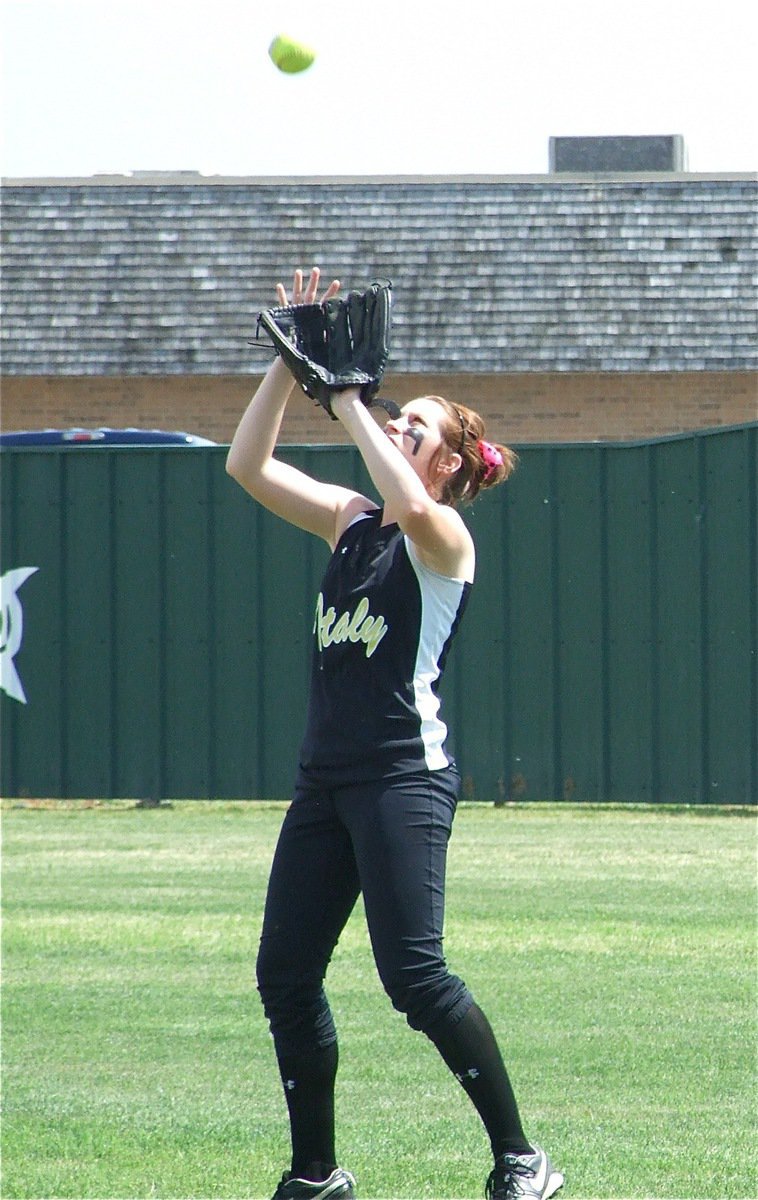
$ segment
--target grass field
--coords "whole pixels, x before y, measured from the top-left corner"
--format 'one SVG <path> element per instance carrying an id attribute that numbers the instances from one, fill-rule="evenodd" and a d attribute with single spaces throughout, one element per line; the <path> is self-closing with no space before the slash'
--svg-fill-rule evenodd
<path id="1" fill-rule="evenodd" d="M 285 1110 L 252 974 L 264 888 L 282 805 L 183 803 L 150 811 L 124 805 L 6 806 L 3 815 L 4 985 L 3 1002 L 3 1198 L 269 1198 L 287 1161 Z M 467 981 L 499 1034 L 528 1129 L 566 1173 L 565 1198 L 756 1198 L 756 1066 L 755 823 L 745 811 L 462 806 L 450 850 L 447 944 L 449 964 Z M 480 1197 L 489 1164 L 485 1137 L 464 1095 L 422 1035 L 412 1033 L 386 1000 L 374 973 L 362 913 L 356 909 L 333 961 L 328 987 L 342 1037 L 338 1105 L 340 1157 L 358 1178 L 360 1199 Z"/>

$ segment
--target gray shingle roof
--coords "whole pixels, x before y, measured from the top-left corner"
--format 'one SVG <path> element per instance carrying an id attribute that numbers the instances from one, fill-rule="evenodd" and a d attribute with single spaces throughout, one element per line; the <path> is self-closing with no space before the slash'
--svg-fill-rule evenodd
<path id="1" fill-rule="evenodd" d="M 289 279 L 292 266 L 316 263 L 351 287 L 388 275 L 396 285 L 391 370 L 399 372 L 738 370 L 756 367 L 756 179 L 674 175 L 655 177 L 394 178 L 284 181 L 188 178 L 7 182 L 3 189 L 3 361 L 5 374 L 233 374 L 261 370 L 268 359 L 247 347 L 258 309 L 272 302 L 275 280 Z"/>

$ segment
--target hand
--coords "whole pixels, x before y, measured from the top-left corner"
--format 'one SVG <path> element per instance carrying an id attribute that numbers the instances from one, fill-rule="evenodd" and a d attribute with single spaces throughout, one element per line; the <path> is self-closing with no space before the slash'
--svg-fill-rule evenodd
<path id="1" fill-rule="evenodd" d="M 288 298 L 286 290 L 283 284 L 279 283 L 276 286 L 277 298 L 280 306 L 286 306 L 290 303 L 297 305 L 317 303 L 317 297 L 321 271 L 317 266 L 311 269 L 310 277 L 304 289 L 304 277 L 301 269 L 295 270 L 293 284 L 291 302 Z M 335 296 L 340 290 L 340 281 L 334 280 L 327 289 L 322 298 L 321 303 Z"/>

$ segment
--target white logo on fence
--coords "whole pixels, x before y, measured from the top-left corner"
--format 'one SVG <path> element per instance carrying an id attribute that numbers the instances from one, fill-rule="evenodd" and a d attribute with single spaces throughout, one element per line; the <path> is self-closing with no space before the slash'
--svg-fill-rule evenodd
<path id="1" fill-rule="evenodd" d="M 26 698 L 22 684 L 13 660 L 21 647 L 23 634 L 23 611 L 17 592 L 28 577 L 37 571 L 39 567 L 22 567 L 6 572 L 0 579 L 0 689 L 4 691 L 12 698 L 25 704 Z"/>

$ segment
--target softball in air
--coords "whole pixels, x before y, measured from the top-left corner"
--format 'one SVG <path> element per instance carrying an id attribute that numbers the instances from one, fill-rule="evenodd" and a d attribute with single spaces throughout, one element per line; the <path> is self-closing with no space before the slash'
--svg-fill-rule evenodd
<path id="1" fill-rule="evenodd" d="M 316 57 L 313 50 L 306 46 L 293 40 L 286 35 L 280 34 L 273 39 L 269 48 L 269 56 L 280 71 L 289 74 L 299 73 L 310 67 Z"/>

